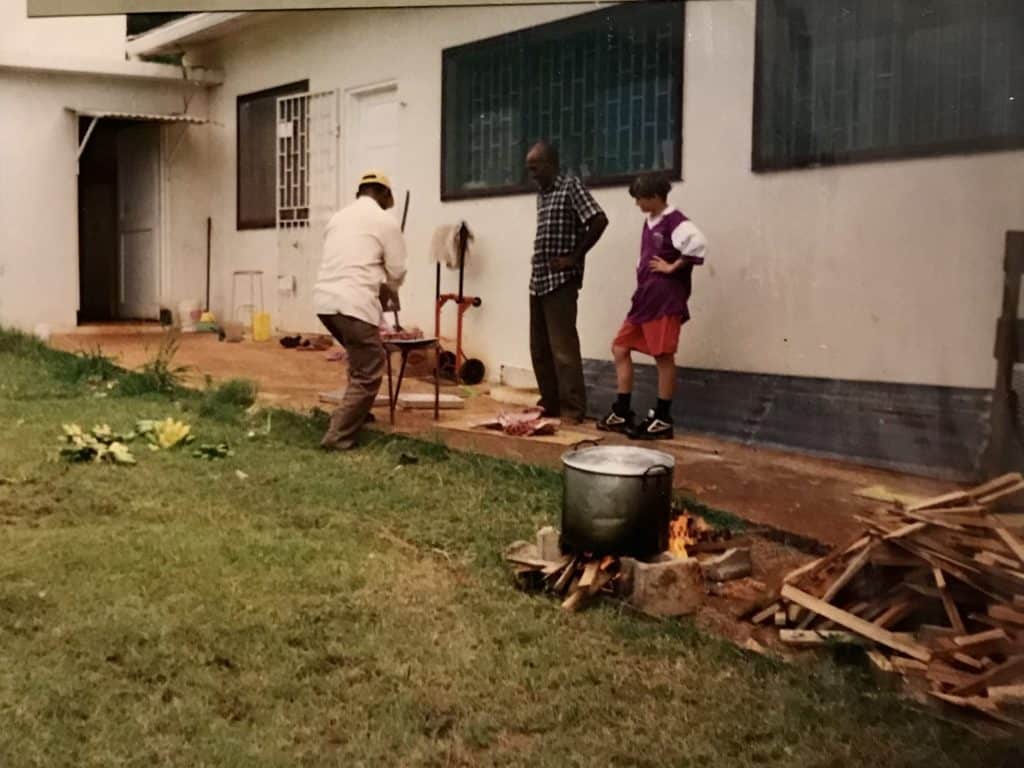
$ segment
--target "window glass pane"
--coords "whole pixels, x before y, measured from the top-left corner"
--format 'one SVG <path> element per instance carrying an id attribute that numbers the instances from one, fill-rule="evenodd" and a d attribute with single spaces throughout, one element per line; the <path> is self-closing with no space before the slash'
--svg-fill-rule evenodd
<path id="1" fill-rule="evenodd" d="M 758 7 L 758 49 L 754 143 L 754 169 L 772 169 L 1024 145 L 1024 3 L 1013 0 L 760 0 Z"/>
<path id="2" fill-rule="evenodd" d="M 655 168 L 679 172 L 683 19 L 683 3 L 655 3 L 620 6 L 444 51 L 444 194 L 464 195 L 485 191 L 513 191 L 528 186 L 523 159 L 530 144 L 543 137 L 558 144 L 564 168 L 590 181 L 612 180 Z"/>
<path id="3" fill-rule="evenodd" d="M 276 105 L 278 97 L 293 93 L 301 93 L 308 90 L 308 83 L 302 82 L 258 93 L 238 97 L 237 111 L 238 131 L 237 161 L 238 179 L 237 197 L 238 207 L 237 225 L 239 229 L 273 227 L 276 223 Z"/>

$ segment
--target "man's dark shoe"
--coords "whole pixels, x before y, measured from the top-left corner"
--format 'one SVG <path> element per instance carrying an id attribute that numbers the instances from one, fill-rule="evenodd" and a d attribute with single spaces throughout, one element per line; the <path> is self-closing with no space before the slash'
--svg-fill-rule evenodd
<path id="1" fill-rule="evenodd" d="M 613 408 L 606 416 L 598 421 L 596 425 L 598 430 L 603 431 L 627 434 L 634 429 L 635 423 L 635 416 L 634 412 L 630 411 L 624 416 L 620 416 Z"/>
<path id="2" fill-rule="evenodd" d="M 656 417 L 655 412 L 650 410 L 646 419 L 629 432 L 629 438 L 636 440 L 648 440 L 671 439 L 674 437 L 674 430 L 673 423 L 668 420 L 664 420 Z"/>

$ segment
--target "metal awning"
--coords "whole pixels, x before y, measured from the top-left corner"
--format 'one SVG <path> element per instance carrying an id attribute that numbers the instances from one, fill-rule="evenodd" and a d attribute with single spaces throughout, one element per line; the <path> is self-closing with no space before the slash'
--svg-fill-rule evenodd
<path id="1" fill-rule="evenodd" d="M 67 107 L 71 111 L 82 117 L 89 117 L 95 119 L 103 118 L 149 122 L 176 123 L 205 124 L 210 120 L 192 115 L 182 114 L 160 114 L 127 112 Z"/>
<path id="2" fill-rule="evenodd" d="M 197 125 L 211 123 L 208 119 L 192 115 L 173 113 L 142 113 L 72 107 L 69 106 L 65 108 L 79 117 L 91 118 L 89 126 L 79 144 L 77 152 L 76 160 L 80 160 L 96 126 L 100 119 L 107 119 L 174 124 Z"/>

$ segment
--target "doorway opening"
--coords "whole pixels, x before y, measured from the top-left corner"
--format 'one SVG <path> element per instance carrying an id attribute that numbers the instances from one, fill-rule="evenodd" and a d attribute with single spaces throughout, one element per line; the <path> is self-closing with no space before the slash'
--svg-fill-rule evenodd
<path id="1" fill-rule="evenodd" d="M 79 295 L 78 324 L 124 321 L 157 321 L 160 313 L 160 126 L 149 122 L 113 119 L 94 120 L 78 117 L 79 145 L 86 144 L 79 159 L 78 191 Z"/>

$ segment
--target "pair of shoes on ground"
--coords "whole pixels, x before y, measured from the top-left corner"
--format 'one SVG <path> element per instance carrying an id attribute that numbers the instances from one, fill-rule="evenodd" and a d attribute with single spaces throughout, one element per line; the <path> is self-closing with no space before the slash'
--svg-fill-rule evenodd
<path id="1" fill-rule="evenodd" d="M 659 440 L 672 439 L 674 435 L 674 427 L 671 421 L 658 418 L 654 410 L 650 410 L 646 418 L 638 424 L 634 413 L 630 411 L 626 416 L 621 416 L 612 409 L 606 416 L 597 422 L 597 428 L 602 431 L 613 432 L 624 434 L 634 440 Z"/>

